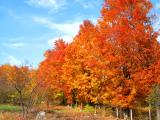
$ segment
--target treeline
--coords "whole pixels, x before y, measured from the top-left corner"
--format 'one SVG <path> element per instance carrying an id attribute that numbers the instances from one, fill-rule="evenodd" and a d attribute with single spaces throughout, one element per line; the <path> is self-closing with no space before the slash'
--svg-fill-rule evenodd
<path id="1" fill-rule="evenodd" d="M 151 109 L 157 111 L 157 120 L 160 120 L 160 112 L 159 108 L 160 102 L 160 89 L 159 85 L 160 79 L 160 45 L 158 41 L 158 32 L 154 31 L 152 26 L 153 18 L 149 13 L 152 8 L 152 3 L 148 0 L 105 0 L 101 12 L 101 17 L 98 19 L 96 24 L 91 23 L 89 20 L 85 20 L 81 26 L 80 24 L 80 30 L 71 43 L 66 43 L 61 39 L 57 40 L 54 45 L 54 48 L 46 51 L 45 54 L 45 59 L 40 64 L 38 70 L 30 69 L 29 67 L 25 66 L 20 67 L 7 65 L 2 65 L 0 68 L 0 73 L 1 95 L 5 95 L 1 98 L 1 102 L 8 102 L 5 100 L 10 100 L 18 94 L 20 102 L 23 107 L 25 95 L 29 102 L 29 104 L 34 104 L 35 100 L 45 101 L 49 104 L 55 100 L 57 100 L 64 104 L 85 104 L 109 106 L 117 109 L 117 117 L 120 116 L 119 110 L 123 109 L 125 114 L 130 108 L 131 118 L 132 119 L 133 110 L 145 108 L 149 111 L 149 118 L 151 119 Z M 3 85 L 8 86 L 8 82 L 10 86 L 10 89 L 6 89 Z M 7 97 L 3 92 L 9 92 Z"/>
<path id="2" fill-rule="evenodd" d="M 68 103 L 72 104 L 79 103 L 79 104 L 84 103 L 108 105 L 119 108 L 127 109 L 131 109 L 131 115 L 132 113 L 132 109 L 137 109 L 140 107 L 155 106 L 157 109 L 157 116 L 159 116 L 159 97 L 160 63 L 160 45 L 157 39 L 158 37 L 158 33 L 154 31 L 152 25 L 153 21 L 153 17 L 148 14 L 152 8 L 152 3 L 148 0 L 105 0 L 101 12 L 101 16 L 95 25 L 86 19 L 80 27 L 80 30 L 71 43 L 66 43 L 61 39 L 55 42 L 54 48 L 45 52 L 45 60 L 39 65 L 39 75 L 44 84 L 49 88 L 50 94 L 60 92 L 66 99 Z"/>

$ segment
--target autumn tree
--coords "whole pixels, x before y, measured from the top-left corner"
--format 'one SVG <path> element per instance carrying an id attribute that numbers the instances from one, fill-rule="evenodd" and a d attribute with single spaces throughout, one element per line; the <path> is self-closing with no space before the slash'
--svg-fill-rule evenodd
<path id="1" fill-rule="evenodd" d="M 12 86 L 8 83 L 7 76 L 8 73 L 12 68 L 13 67 L 8 64 L 3 64 L 5 65 L 1 65 L 0 68 L 0 87 L 1 85 L 0 90 L 0 99 L 1 97 L 0 101 L 1 103 L 5 103 L 14 102 L 14 100 L 16 97 L 16 92 L 13 86 Z"/>
<path id="2" fill-rule="evenodd" d="M 116 60 L 111 51 L 114 51 L 113 45 L 112 47 L 110 43 L 109 45 L 101 34 L 98 26 L 96 26 L 86 19 L 82 25 L 80 25 L 80 30 L 78 34 L 75 37 L 73 41 L 67 48 L 65 58 L 65 63 L 63 67 L 64 73 L 63 77 L 66 82 L 70 87 L 70 94 L 77 94 L 76 95 L 74 100 L 72 95 L 70 97 L 71 101 L 74 103 L 76 98 L 76 100 L 80 103 L 84 103 L 105 104 L 110 104 L 111 98 L 112 98 L 111 93 L 112 93 L 111 89 L 113 81 L 113 79 L 108 79 L 109 77 L 107 76 L 111 76 L 115 73 L 109 69 L 111 67 L 111 63 L 108 61 L 116 62 Z"/>
<path id="3" fill-rule="evenodd" d="M 61 39 L 59 40 L 57 40 L 54 45 L 54 48 L 46 51 L 45 56 L 45 60 L 41 62 L 38 72 L 39 80 L 42 81 L 44 88 L 46 92 L 46 98 L 49 104 L 49 100 L 50 102 L 52 98 L 51 96 L 52 96 L 58 92 L 61 92 L 65 88 L 64 85 L 62 78 L 61 78 L 63 73 L 62 69 L 63 63 L 64 65 L 64 60 L 65 50 L 67 46 L 67 44 Z"/>
<path id="4" fill-rule="evenodd" d="M 7 65 L 3 65 L 1 66 L 0 67 L 0 79 L 6 82 L 12 89 L 12 91 L 16 91 L 17 93 L 17 94 L 15 93 L 14 95 L 16 98 L 19 97 L 19 100 L 15 103 L 19 103 L 21 105 L 23 114 L 23 118 L 24 116 L 26 111 L 33 106 L 30 105 L 33 105 L 33 101 L 35 101 L 35 97 L 36 97 L 38 92 L 37 89 L 39 85 L 37 82 L 37 77 L 36 70 L 29 68 L 31 67 L 25 66 L 15 66 Z M 8 89 L 7 87 L 6 89 Z"/>
<path id="5" fill-rule="evenodd" d="M 92 87 L 96 84 L 96 79 L 94 76 L 93 72 L 90 67 L 93 66 L 95 66 L 96 62 L 94 60 L 94 56 L 92 55 L 96 53 L 92 53 L 94 48 L 94 39 L 96 39 L 96 34 L 97 32 L 95 27 L 90 21 L 86 20 L 80 27 L 80 30 L 76 37 L 75 37 L 73 41 L 68 47 L 66 51 L 65 59 L 65 63 L 63 67 L 64 74 L 63 77 L 66 82 L 69 86 L 70 90 L 70 96 L 68 96 L 68 98 L 72 103 L 79 102 L 90 102 L 95 98 L 93 94 L 96 96 L 96 91 L 93 92 L 92 89 L 93 91 Z M 92 92 L 92 96 L 91 94 Z"/>
<path id="6" fill-rule="evenodd" d="M 114 69 L 119 69 L 119 77 L 120 75 L 119 83 L 116 87 L 115 92 L 115 96 L 112 102 L 115 104 L 125 107 L 130 107 L 135 105 L 138 100 L 136 99 L 139 99 L 145 96 L 146 96 L 147 90 L 151 87 L 145 87 L 144 84 L 145 82 L 145 85 L 149 85 L 151 82 L 151 80 L 147 80 L 143 79 L 140 82 L 137 78 L 140 72 L 141 73 L 146 69 L 155 62 L 154 49 L 155 44 L 157 44 L 157 35 L 153 30 L 152 25 L 151 27 L 150 17 L 148 17 L 148 14 L 151 8 L 152 8 L 152 4 L 147 0 L 142 1 L 140 0 L 105 0 L 104 5 L 101 12 L 102 17 L 99 21 L 100 28 L 102 33 L 106 38 L 106 40 L 114 45 L 117 50 L 116 56 L 120 58 L 118 62 L 119 62 L 119 66 L 118 67 Z"/>

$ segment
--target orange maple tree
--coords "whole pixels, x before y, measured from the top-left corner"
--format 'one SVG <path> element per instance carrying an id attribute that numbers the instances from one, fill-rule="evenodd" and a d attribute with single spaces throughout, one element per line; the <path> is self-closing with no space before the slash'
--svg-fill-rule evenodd
<path id="1" fill-rule="evenodd" d="M 64 60 L 65 50 L 68 45 L 61 39 L 59 40 L 57 40 L 54 45 L 55 45 L 53 49 L 47 50 L 45 54 L 45 60 L 41 62 L 39 68 L 38 73 L 38 77 L 41 82 L 42 86 L 44 86 L 46 88 L 46 92 L 48 92 L 47 99 L 49 100 L 53 94 L 57 92 L 58 91 L 65 91 L 62 89 L 66 88 L 63 86 L 65 85 L 62 79 L 62 73 L 63 75 L 62 67 L 64 63 Z"/>
<path id="2" fill-rule="evenodd" d="M 147 0 L 110 0 L 105 0 L 104 5 L 101 12 L 102 17 L 99 21 L 100 28 L 102 35 L 106 37 L 106 40 L 114 46 L 117 52 L 115 55 L 118 61 L 119 66 L 115 65 L 115 70 L 119 70 L 115 77 L 120 76 L 118 79 L 118 83 L 114 91 L 114 97 L 112 103 L 122 107 L 126 107 L 133 106 L 137 101 L 137 99 L 145 96 L 146 92 L 143 91 L 147 91 L 150 87 L 143 86 L 143 84 L 151 85 L 151 79 L 140 79 L 142 80 L 137 79 L 140 73 L 141 73 L 151 65 L 155 62 L 156 55 L 153 54 L 155 50 L 154 46 L 157 44 L 157 33 L 153 31 L 150 20 L 152 20 L 147 16 L 152 6 L 151 2 Z"/>

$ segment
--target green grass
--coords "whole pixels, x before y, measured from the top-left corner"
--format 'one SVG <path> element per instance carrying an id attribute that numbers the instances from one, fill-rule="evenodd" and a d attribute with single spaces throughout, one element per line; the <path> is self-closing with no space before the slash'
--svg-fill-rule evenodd
<path id="1" fill-rule="evenodd" d="M 95 111 L 94 107 L 87 104 L 88 105 L 84 106 L 83 112 L 89 112 L 93 113 Z"/>
<path id="2" fill-rule="evenodd" d="M 22 109 L 21 108 L 20 106 L 8 105 L 2 105 L 4 104 L 0 105 L 0 111 L 3 112 L 18 112 Z"/>

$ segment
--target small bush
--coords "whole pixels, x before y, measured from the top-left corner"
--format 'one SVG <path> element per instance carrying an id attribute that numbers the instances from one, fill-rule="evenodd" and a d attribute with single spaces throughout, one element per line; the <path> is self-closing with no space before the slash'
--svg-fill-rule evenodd
<path id="1" fill-rule="evenodd" d="M 83 112 L 94 112 L 95 111 L 94 107 L 87 104 L 88 105 L 84 106 Z"/>

